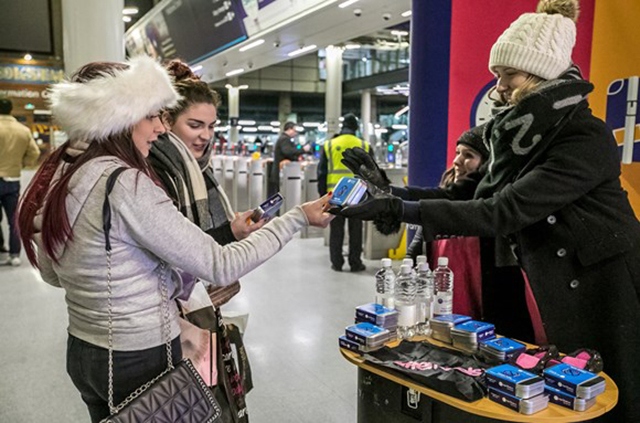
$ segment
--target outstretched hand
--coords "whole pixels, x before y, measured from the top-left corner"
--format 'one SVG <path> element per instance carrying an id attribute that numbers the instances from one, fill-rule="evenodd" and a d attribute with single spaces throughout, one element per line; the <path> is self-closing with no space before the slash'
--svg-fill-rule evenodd
<path id="1" fill-rule="evenodd" d="M 385 192 L 389 192 L 390 181 L 383 170 L 379 167 L 375 161 L 366 151 L 361 148 L 356 147 L 348 149 L 343 152 L 343 156 L 342 163 L 356 175 Z"/>
<path id="2" fill-rule="evenodd" d="M 267 223 L 267 219 L 262 219 L 254 223 L 250 218 L 254 211 L 255 210 L 249 210 L 242 213 L 235 213 L 235 217 L 230 224 L 232 232 L 236 240 L 240 241 L 245 238 L 253 232 L 259 229 Z"/>
<path id="3" fill-rule="evenodd" d="M 331 197 L 331 194 L 327 194 L 318 199 L 302 204 L 301 206 L 311 226 L 326 228 L 335 216 L 327 212 L 329 207 L 329 201 Z"/>

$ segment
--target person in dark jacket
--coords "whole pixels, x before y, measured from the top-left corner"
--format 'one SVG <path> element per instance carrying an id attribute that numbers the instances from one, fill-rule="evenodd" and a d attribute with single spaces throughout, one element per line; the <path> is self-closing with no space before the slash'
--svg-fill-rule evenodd
<path id="1" fill-rule="evenodd" d="M 274 148 L 274 160 L 269 175 L 269 184 L 268 195 L 270 196 L 279 191 L 280 173 L 281 164 L 284 160 L 293 161 L 297 161 L 301 159 L 304 154 L 310 150 L 310 146 L 306 145 L 301 149 L 298 149 L 297 145 L 293 142 L 293 138 L 298 134 L 295 128 L 296 124 L 290 121 L 285 123 L 283 132 L 278 139 Z"/>
<path id="2" fill-rule="evenodd" d="M 575 40 L 578 2 L 552 1 L 540 2 L 538 13 L 523 14 L 501 35 L 491 50 L 489 67 L 497 76 L 496 92 L 508 103 L 488 124 L 483 136 L 490 144 L 491 162 L 475 193 L 475 199 L 468 201 L 438 199 L 406 202 L 395 197 L 380 195 L 363 204 L 336 211 L 345 216 L 372 220 L 384 216 L 422 225 L 426 241 L 440 235 L 495 237 L 495 256 L 497 263 L 517 260 L 528 278 L 539 307 L 548 340 L 566 354 L 582 347 L 599 350 L 604 360 L 604 369 L 619 387 L 619 401 L 617 407 L 596 421 L 627 422 L 640 421 L 640 404 L 635 397 L 640 388 L 640 363 L 636 358 L 640 340 L 640 225 L 621 186 L 618 148 L 611 131 L 603 121 L 593 116 L 586 98 L 594 86 L 583 79 L 571 62 L 571 53 Z"/>

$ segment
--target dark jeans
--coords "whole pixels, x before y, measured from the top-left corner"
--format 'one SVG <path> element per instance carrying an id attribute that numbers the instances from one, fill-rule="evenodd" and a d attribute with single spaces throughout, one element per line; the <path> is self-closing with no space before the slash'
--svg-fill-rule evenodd
<path id="1" fill-rule="evenodd" d="M 329 239 L 330 259 L 333 266 L 339 269 L 343 267 L 344 261 L 342 254 L 342 247 L 344 240 L 344 232 L 345 220 L 348 220 L 349 240 L 349 249 L 348 262 L 351 267 L 358 266 L 362 264 L 361 256 L 362 252 L 362 237 L 363 229 L 362 220 L 353 218 L 347 219 L 342 216 L 336 215 L 334 219 L 330 222 L 330 235 Z"/>
<path id="2" fill-rule="evenodd" d="M 2 178 L 0 178 L 0 204 L 3 208 L 7 217 L 7 222 L 9 226 L 9 251 L 10 255 L 19 255 L 21 250 L 21 245 L 18 233 L 17 225 L 15 219 L 15 215 L 18 203 L 20 188 L 20 181 L 6 181 Z"/>
<path id="3" fill-rule="evenodd" d="M 108 350 L 94 345 L 69 335 L 67 350 L 67 371 L 88 408 L 92 423 L 97 423 L 111 414 L 108 405 Z M 118 405 L 131 393 L 158 375 L 167 368 L 166 346 L 164 344 L 154 348 L 137 351 L 113 351 L 113 368 L 114 406 Z M 180 337 L 176 337 L 172 342 L 172 351 L 173 361 L 176 365 L 182 358 Z"/>

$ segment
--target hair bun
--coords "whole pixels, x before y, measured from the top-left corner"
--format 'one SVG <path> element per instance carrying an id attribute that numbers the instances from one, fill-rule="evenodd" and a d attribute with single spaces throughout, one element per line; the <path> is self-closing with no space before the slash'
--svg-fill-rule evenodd
<path id="1" fill-rule="evenodd" d="M 555 14 L 559 14 L 570 19 L 574 22 L 577 22 L 578 16 L 580 11 L 579 2 L 578 0 L 540 0 L 537 7 L 536 12 L 538 13 Z"/>
<path id="2" fill-rule="evenodd" d="M 174 59 L 169 62 L 166 66 L 167 71 L 172 75 L 176 82 L 178 82 L 187 79 L 194 79 L 198 80 L 200 78 L 194 74 L 190 67 L 185 63 L 178 59 Z"/>

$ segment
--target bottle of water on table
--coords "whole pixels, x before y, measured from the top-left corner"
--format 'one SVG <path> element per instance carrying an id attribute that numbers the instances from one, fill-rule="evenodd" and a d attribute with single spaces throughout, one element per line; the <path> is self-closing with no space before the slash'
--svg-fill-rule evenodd
<path id="1" fill-rule="evenodd" d="M 394 295 L 396 276 L 392 268 L 392 262 L 390 258 L 383 258 L 381 261 L 381 268 L 377 271 L 375 276 L 376 282 L 376 303 L 391 309 L 394 309 Z"/>
<path id="2" fill-rule="evenodd" d="M 398 326 L 397 330 L 398 338 L 403 339 L 411 338 L 415 335 L 416 313 L 416 283 L 411 266 L 407 264 L 402 264 L 400 270 L 400 274 L 396 280 L 395 297 L 395 307 L 398 312 Z"/>
<path id="3" fill-rule="evenodd" d="M 426 261 L 419 263 L 416 278 L 416 302 L 417 310 L 416 333 L 420 335 L 429 335 L 429 321 L 433 316 L 433 276 Z"/>
<path id="4" fill-rule="evenodd" d="M 434 293 L 433 312 L 434 316 L 448 315 L 452 314 L 453 304 L 453 297 L 454 275 L 450 268 L 448 268 L 448 257 L 438 257 L 438 266 L 433 270 L 434 288 Z"/>

